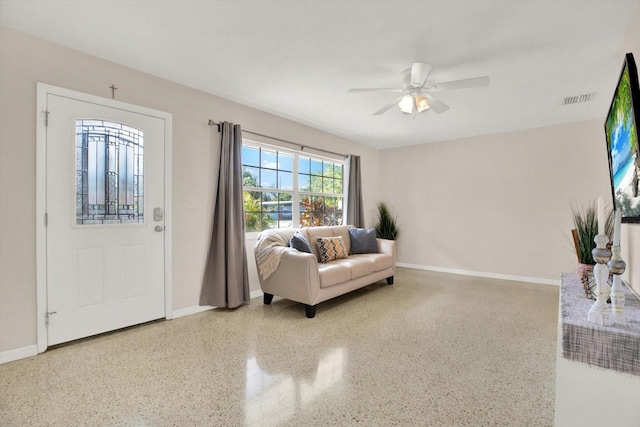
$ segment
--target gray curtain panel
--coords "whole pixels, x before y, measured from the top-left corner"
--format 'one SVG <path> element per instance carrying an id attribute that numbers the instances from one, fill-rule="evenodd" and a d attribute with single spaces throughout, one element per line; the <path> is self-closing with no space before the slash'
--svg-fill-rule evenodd
<path id="1" fill-rule="evenodd" d="M 224 121 L 221 125 L 221 136 L 220 159 L 217 193 L 213 219 L 213 227 L 209 252 L 206 262 L 205 274 L 200 299 L 200 305 L 210 305 L 218 307 L 235 308 L 250 301 L 250 296 L 245 243 L 245 235 L 243 205 L 241 150 L 242 146 L 242 138 L 241 127 Z"/>
<path id="2" fill-rule="evenodd" d="M 346 219 L 347 223 L 356 227 L 361 228 L 365 226 L 362 196 L 361 169 L 360 160 L 360 156 L 350 155 L 348 156 L 349 168 L 349 177 L 347 193 L 347 212 Z"/>

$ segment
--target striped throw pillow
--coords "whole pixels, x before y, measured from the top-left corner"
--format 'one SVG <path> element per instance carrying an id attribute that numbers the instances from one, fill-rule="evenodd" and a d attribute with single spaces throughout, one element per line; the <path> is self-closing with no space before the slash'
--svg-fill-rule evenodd
<path id="1" fill-rule="evenodd" d="M 347 252 L 342 236 L 336 237 L 316 237 L 320 261 L 322 263 L 326 263 L 333 260 L 337 259 L 346 258 L 348 257 L 348 250 Z"/>

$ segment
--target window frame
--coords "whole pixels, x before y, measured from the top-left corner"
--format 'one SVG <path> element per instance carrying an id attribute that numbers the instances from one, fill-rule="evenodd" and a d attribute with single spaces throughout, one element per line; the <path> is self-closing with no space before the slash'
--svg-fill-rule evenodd
<path id="1" fill-rule="evenodd" d="M 292 209 L 291 228 L 299 228 L 301 215 L 299 207 L 301 199 L 306 196 L 317 197 L 328 197 L 342 199 L 342 225 L 346 224 L 346 200 L 347 196 L 346 187 L 346 171 L 347 163 L 345 158 L 338 158 L 325 156 L 301 150 L 297 150 L 276 145 L 243 138 L 242 144 L 242 148 L 247 147 L 258 149 L 271 150 L 292 156 L 292 190 L 280 189 L 276 187 L 272 188 L 256 187 L 245 187 L 243 184 L 243 195 L 245 191 L 268 193 L 280 193 L 291 194 Z M 299 161 L 300 157 L 306 157 L 315 160 L 331 162 L 342 166 L 342 193 L 327 193 L 321 192 L 303 191 L 299 189 Z M 245 237 L 250 238 L 256 238 L 260 232 L 265 230 L 258 231 L 245 231 Z M 241 158 L 241 165 L 243 173 L 245 165 Z M 263 166 L 259 164 L 258 169 L 263 169 Z M 244 204 L 243 202 L 243 222 L 244 220 Z M 310 170 L 309 176 L 313 176 Z M 324 169 L 322 176 L 324 178 Z"/>

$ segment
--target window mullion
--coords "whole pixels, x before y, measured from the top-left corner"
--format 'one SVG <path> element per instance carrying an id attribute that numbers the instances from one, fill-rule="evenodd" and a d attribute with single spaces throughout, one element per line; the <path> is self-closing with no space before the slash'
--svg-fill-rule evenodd
<path id="1" fill-rule="evenodd" d="M 293 174 L 292 184 L 293 186 L 292 209 L 292 225 L 296 228 L 300 226 L 300 216 L 299 207 L 300 199 L 299 194 L 298 177 L 298 173 L 299 153 L 293 153 L 293 168 L 292 166 Z"/>
<path id="2" fill-rule="evenodd" d="M 344 198 L 344 194 L 342 193 L 331 193 L 311 192 L 299 192 L 300 195 L 305 196 L 314 196 L 329 197 L 340 198 Z"/>

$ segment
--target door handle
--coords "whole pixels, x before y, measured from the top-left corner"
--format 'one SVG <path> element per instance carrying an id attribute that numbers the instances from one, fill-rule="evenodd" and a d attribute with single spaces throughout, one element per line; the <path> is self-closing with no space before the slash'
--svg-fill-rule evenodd
<path id="1" fill-rule="evenodd" d="M 158 222 L 163 220 L 163 209 L 158 207 L 156 207 L 153 212 L 154 220 L 154 221 Z"/>
<path id="2" fill-rule="evenodd" d="M 157 225 L 156 227 L 155 225 L 155 230 L 156 232 L 160 232 L 164 231 L 164 227 L 159 225 Z"/>

